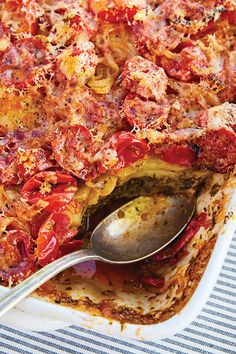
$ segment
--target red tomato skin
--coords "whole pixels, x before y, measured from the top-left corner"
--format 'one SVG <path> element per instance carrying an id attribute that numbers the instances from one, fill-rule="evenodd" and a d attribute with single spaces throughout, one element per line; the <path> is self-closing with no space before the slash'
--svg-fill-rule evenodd
<path id="1" fill-rule="evenodd" d="M 159 58 L 157 64 L 163 68 L 168 76 L 176 78 L 178 80 L 185 82 L 189 82 L 193 77 L 193 75 L 191 71 L 187 66 L 186 64 L 185 67 L 182 63 L 178 63 L 178 62 L 172 59 L 163 56 Z"/>
<path id="2" fill-rule="evenodd" d="M 28 203 L 32 205 L 36 203 L 41 199 L 49 204 L 43 209 L 48 212 L 52 212 L 58 210 L 62 210 L 72 199 L 77 189 L 76 187 L 77 185 L 76 179 L 71 176 L 61 172 L 57 171 L 48 171 L 44 172 L 40 172 L 35 175 L 24 184 L 21 190 L 21 196 L 26 199 Z M 54 185 L 51 189 L 51 191 L 43 194 L 39 191 L 44 182 L 52 183 Z"/>
<path id="3" fill-rule="evenodd" d="M 228 15 L 229 22 L 230 24 L 235 25 L 236 23 L 236 9 L 235 11 L 229 12 L 229 17 Z"/>
<path id="4" fill-rule="evenodd" d="M 153 101 L 142 98 L 135 94 L 131 93 L 126 96 L 123 106 L 123 110 L 125 117 L 129 123 L 133 127 L 138 127 L 142 129 L 147 127 L 150 128 L 159 129 L 163 128 L 165 123 L 166 123 L 170 107 L 168 103 L 165 101 L 157 103 Z"/>
<path id="5" fill-rule="evenodd" d="M 63 252 L 63 247 L 74 238 L 78 231 L 74 228 L 70 228 L 70 219 L 67 215 L 63 213 L 56 212 L 49 215 L 48 217 L 43 223 L 40 228 L 38 233 L 36 254 L 38 259 L 38 262 L 42 267 L 51 262 L 60 256 L 59 250 L 62 246 L 62 252 L 60 253 L 66 252 L 66 247 Z"/>
<path id="6" fill-rule="evenodd" d="M 24 245 L 24 250 L 25 251 L 21 252 L 22 259 L 32 258 L 32 254 L 31 251 L 32 247 L 32 243 L 30 238 L 28 234 L 21 230 L 17 230 L 13 229 L 14 230 L 9 231 L 9 240 L 14 242 L 15 244 L 16 240 L 18 242 L 22 242 Z"/>
<path id="7" fill-rule="evenodd" d="M 141 282 L 146 286 L 151 287 L 157 289 L 163 288 L 165 281 L 164 277 L 149 276 L 145 276 L 141 278 Z"/>
<path id="8" fill-rule="evenodd" d="M 193 219 L 182 234 L 181 237 L 176 240 L 173 244 L 171 248 L 172 252 L 175 254 L 181 250 L 194 236 L 199 230 L 202 226 L 203 227 L 207 229 L 211 224 L 211 223 L 207 218 L 207 214 L 203 212 L 202 213 L 197 216 L 197 217 Z"/>
<path id="9" fill-rule="evenodd" d="M 236 23 L 236 10 L 232 11 L 227 11 L 222 14 L 223 19 L 227 19 L 230 25 L 235 25 Z"/>
<path id="10" fill-rule="evenodd" d="M 49 263 L 55 260 L 57 257 L 59 249 L 59 243 L 55 233 L 54 232 L 42 233 L 44 232 L 39 232 L 39 239 L 37 245 L 37 250 L 38 262 L 41 266 L 45 266 Z"/>
<path id="11" fill-rule="evenodd" d="M 134 134 L 133 134 L 129 132 L 124 131 L 120 132 L 114 133 L 111 139 L 113 142 L 112 141 L 113 146 L 117 152 L 118 157 L 119 159 L 118 168 L 128 166 L 133 163 L 140 159 L 144 158 L 147 153 L 148 153 L 149 149 L 148 143 L 144 140 L 140 140 L 136 138 Z"/>
<path id="12" fill-rule="evenodd" d="M 49 196 L 46 198 L 44 200 L 49 203 L 44 209 L 45 211 L 50 212 L 60 211 L 64 210 L 66 206 L 72 199 L 75 193 L 76 192 L 71 192 L 73 193 L 65 193 L 57 194 L 50 196 Z"/>
<path id="13" fill-rule="evenodd" d="M 37 18 L 34 23 L 32 23 L 30 27 L 30 31 L 32 35 L 32 36 L 36 36 L 38 34 L 39 30 L 39 23 Z"/>
<path id="14" fill-rule="evenodd" d="M 7 264 L 4 270 L 0 269 L 0 275 L 1 281 L 7 284 L 10 281 L 16 283 L 21 281 L 31 275 L 36 269 L 36 261 L 33 253 L 32 252 L 33 248 L 33 244 L 29 234 L 27 234 L 21 230 L 9 229 L 11 230 L 6 231 L 6 241 L 0 239 L 0 251 L 3 257 L 9 247 L 11 251 L 11 257 L 13 260 L 16 259 L 18 263 L 13 266 L 7 268 Z"/>
<path id="15" fill-rule="evenodd" d="M 38 39 L 32 37 L 30 38 L 19 39 L 2 54 L 2 58 L 0 66 L 0 78 L 2 83 L 6 86 L 10 87 L 14 86 L 20 90 L 24 89 L 35 84 L 34 81 L 37 75 L 38 70 L 34 69 L 39 69 L 49 63 L 49 59 L 47 51 L 45 45 Z M 8 73 L 10 69 L 11 73 L 12 71 L 10 78 Z"/>
<path id="16" fill-rule="evenodd" d="M 51 151 L 46 149 L 41 148 L 36 150 L 28 149 L 25 150 L 25 161 L 23 162 L 19 160 L 19 157 L 17 157 L 17 167 L 18 173 L 23 181 L 27 180 L 37 173 L 48 169 L 53 167 L 54 163 L 50 160 L 51 155 Z M 28 160 L 28 156 L 32 157 L 33 156 L 35 160 L 34 166 L 32 163 L 32 168 L 29 169 L 27 165 Z"/>
<path id="17" fill-rule="evenodd" d="M 62 129 L 52 142 L 52 145 L 54 156 L 59 165 L 64 169 L 75 175 L 79 178 L 86 180 L 94 178 L 98 176 L 104 170 L 100 162 L 94 163 L 93 160 L 93 156 L 95 155 L 99 148 L 94 140 L 92 133 L 84 126 L 80 125 L 74 125 Z M 74 160 L 83 163 L 81 168 L 76 167 L 68 161 L 67 154 L 73 156 Z"/>
<path id="18" fill-rule="evenodd" d="M 59 250 L 58 257 L 59 258 L 63 256 L 71 253 L 75 251 L 80 250 L 83 243 L 83 241 L 81 240 L 73 240 L 60 246 Z"/>
<path id="19" fill-rule="evenodd" d="M 49 213 L 48 213 L 44 211 L 34 216 L 30 223 L 30 231 L 33 238 L 33 239 L 37 239 L 38 238 L 38 234 L 40 229 L 42 225 L 46 220 L 49 216 Z"/>
<path id="20" fill-rule="evenodd" d="M 71 241 L 78 232 L 76 228 L 70 228 L 70 219 L 66 214 L 58 212 L 52 214 L 50 214 L 52 215 L 48 218 L 54 221 L 54 227 L 53 227 L 55 232 L 58 236 L 60 244 L 62 244 L 65 242 Z"/>
<path id="21" fill-rule="evenodd" d="M 83 31 L 83 33 L 88 33 L 86 34 L 90 37 L 94 35 L 96 33 L 97 29 L 97 24 L 94 18 L 91 14 L 84 10 L 80 9 L 80 10 L 74 17 L 69 20 L 70 25 L 75 31 L 79 32 Z"/>
<path id="22" fill-rule="evenodd" d="M 168 76 L 176 78 L 178 80 L 185 82 L 195 82 L 195 81 L 199 82 L 199 78 L 204 75 L 204 71 L 198 69 L 201 67 L 201 69 L 206 68 L 208 64 L 206 55 L 203 51 L 201 52 L 202 58 L 201 58 L 196 54 L 197 46 L 194 45 L 188 42 L 184 42 L 183 44 L 178 45 L 174 50 L 179 54 L 176 54 L 177 58 L 175 59 L 169 58 L 165 56 L 161 56 L 157 58 L 157 64 L 161 66 L 165 71 Z"/>
<path id="23" fill-rule="evenodd" d="M 125 7 L 103 10 L 97 13 L 97 18 L 100 20 L 111 23 L 112 24 L 125 23 L 132 24 L 134 20 L 134 16 L 135 16 L 138 10 L 135 6 L 131 7 L 125 6 Z"/>
<path id="24" fill-rule="evenodd" d="M 166 247 L 159 252 L 157 252 L 154 256 L 150 257 L 152 262 L 156 263 L 160 262 L 166 259 L 169 260 L 173 259 L 173 257 L 179 253 L 191 240 L 199 230 L 202 226 L 206 229 L 210 227 L 211 223 L 211 221 L 207 219 L 207 215 L 205 212 L 201 212 L 197 217 L 193 218 L 187 227 L 183 232 L 171 245 Z M 181 260 L 181 256 L 180 254 L 180 258 Z M 178 256 L 177 259 L 179 260 Z"/>
<path id="25" fill-rule="evenodd" d="M 196 154 L 192 149 L 191 147 L 180 145 L 175 144 L 163 149 L 161 153 L 161 159 L 168 163 L 172 164 L 176 164 L 187 167 L 192 167 L 194 162 L 196 159 Z"/>

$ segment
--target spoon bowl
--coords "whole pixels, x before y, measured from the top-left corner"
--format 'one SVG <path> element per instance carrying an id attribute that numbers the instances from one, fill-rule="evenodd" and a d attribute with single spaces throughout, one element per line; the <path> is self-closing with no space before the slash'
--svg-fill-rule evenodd
<path id="1" fill-rule="evenodd" d="M 175 239 L 179 235 L 191 218 L 195 209 L 194 197 L 187 199 L 182 196 L 167 196 L 157 195 L 151 196 L 139 197 L 131 201 L 112 213 L 99 224 L 94 230 L 91 237 L 91 247 L 95 253 L 106 259 L 116 263 L 129 263 L 141 260 L 155 253 L 163 248 Z"/>
<path id="2" fill-rule="evenodd" d="M 1 316 L 23 299 L 47 281 L 62 271 L 69 267 L 82 262 L 90 260 L 98 260 L 103 262 L 116 264 L 136 262 L 150 256 L 164 247 L 174 240 L 189 222 L 195 210 L 195 196 L 162 196 L 147 196 L 137 198 L 122 206 L 103 220 L 94 230 L 91 237 L 90 248 L 77 251 L 62 257 L 54 261 L 38 271 L 12 289 L 9 289 L 9 293 L 0 299 L 0 316 Z"/>

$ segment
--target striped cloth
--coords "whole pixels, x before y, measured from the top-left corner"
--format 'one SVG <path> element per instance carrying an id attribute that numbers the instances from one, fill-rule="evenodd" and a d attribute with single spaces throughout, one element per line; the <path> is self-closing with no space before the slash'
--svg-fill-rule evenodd
<path id="1" fill-rule="evenodd" d="M 215 287 L 206 305 L 201 313 L 189 327 L 172 337 L 156 342 L 140 342 L 132 340 L 125 340 L 120 338 L 110 337 L 74 326 L 48 333 L 28 333 L 10 328 L 3 325 L 0 328 L 0 354 L 12 353 L 23 354 L 55 354 L 60 353 L 67 354 L 82 354 L 86 353 L 101 354 L 117 354 L 122 353 L 126 354 L 159 353 L 178 353 L 182 354 L 199 353 L 236 353 L 236 291 L 236 235 L 235 235 Z"/>

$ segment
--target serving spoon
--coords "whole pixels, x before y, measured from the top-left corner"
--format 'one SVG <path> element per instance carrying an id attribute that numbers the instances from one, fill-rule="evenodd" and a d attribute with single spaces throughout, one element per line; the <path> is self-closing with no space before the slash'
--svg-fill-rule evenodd
<path id="1" fill-rule="evenodd" d="M 99 223 L 92 233 L 90 241 L 90 248 L 77 251 L 62 257 L 54 261 L 41 269 L 13 288 L 4 296 L 0 300 L 0 316 L 1 316 L 23 299 L 47 281 L 65 269 L 79 263 L 90 260 L 95 260 L 115 264 L 125 264 L 139 261 L 152 255 L 163 248 L 176 238 L 189 222 L 195 210 L 195 196 L 187 194 L 185 197 L 177 195 L 169 196 L 145 196 L 139 197 L 123 205 L 108 216 Z"/>

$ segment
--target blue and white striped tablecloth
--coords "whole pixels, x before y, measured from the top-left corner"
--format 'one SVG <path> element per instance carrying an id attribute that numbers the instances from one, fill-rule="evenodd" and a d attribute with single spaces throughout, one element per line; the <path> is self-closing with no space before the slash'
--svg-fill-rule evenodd
<path id="1" fill-rule="evenodd" d="M 236 235 L 235 235 L 214 289 L 206 305 L 201 313 L 190 326 L 175 336 L 156 342 L 141 342 L 110 337 L 74 326 L 56 331 L 45 333 L 28 333 L 20 331 L 4 326 L 0 326 L 0 353 L 35 354 L 55 354 L 60 353 L 67 354 L 82 354 L 86 353 L 101 354 L 117 354 L 122 353 L 126 354 L 157 353 L 179 353 L 183 354 L 198 353 L 236 353 L 236 260 Z"/>

